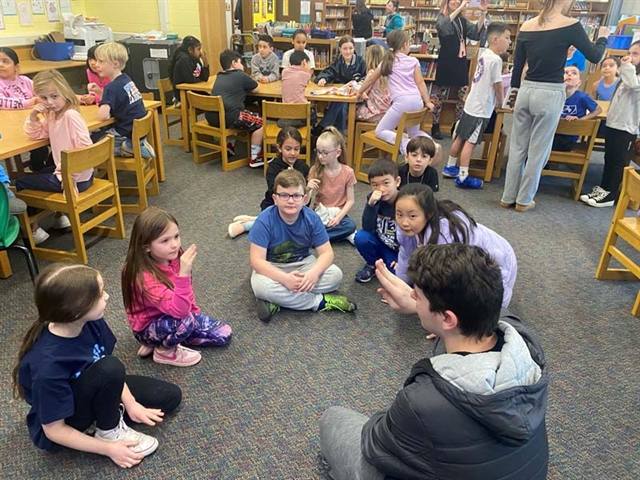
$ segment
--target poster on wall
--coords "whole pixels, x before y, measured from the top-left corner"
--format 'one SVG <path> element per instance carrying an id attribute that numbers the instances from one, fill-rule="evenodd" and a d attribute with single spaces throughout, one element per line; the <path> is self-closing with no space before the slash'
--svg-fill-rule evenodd
<path id="1" fill-rule="evenodd" d="M 34 15 L 44 15 L 45 11 L 44 4 L 44 0 L 31 0 L 31 10 Z"/>
<path id="2" fill-rule="evenodd" d="M 12 16 L 17 15 L 17 9 L 15 0 L 1 0 L 2 11 L 3 15 L 8 16 Z"/>
<path id="3" fill-rule="evenodd" d="M 33 19 L 29 5 L 26 1 L 17 3 L 17 7 L 20 24 L 22 26 L 33 26 Z"/>
<path id="4" fill-rule="evenodd" d="M 62 13 L 72 13 L 71 6 L 71 0 L 60 0 L 59 5 L 61 14 Z"/>
<path id="5" fill-rule="evenodd" d="M 46 6 L 47 18 L 49 22 L 56 22 L 60 21 L 60 17 L 59 12 L 57 0 L 46 0 Z"/>
<path id="6" fill-rule="evenodd" d="M 4 20 L 4 16 L 1 10 L 0 11 L 0 30 L 4 30 L 5 28 Z"/>
<path id="7" fill-rule="evenodd" d="M 304 24 L 305 23 L 310 23 L 311 19 L 310 11 L 311 7 L 311 1 L 309 0 L 302 0 L 300 6 L 300 22 Z"/>

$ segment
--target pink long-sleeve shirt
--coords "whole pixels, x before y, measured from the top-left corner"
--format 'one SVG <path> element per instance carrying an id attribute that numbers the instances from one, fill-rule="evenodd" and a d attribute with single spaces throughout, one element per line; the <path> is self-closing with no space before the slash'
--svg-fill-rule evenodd
<path id="1" fill-rule="evenodd" d="M 133 332 L 140 332 L 146 329 L 151 322 L 167 315 L 177 319 L 185 318 L 191 313 L 199 313 L 200 310 L 195 301 L 195 295 L 193 289 L 191 276 L 184 277 L 179 276 L 180 261 L 178 257 L 167 266 L 157 266 L 168 278 L 173 284 L 173 290 L 160 282 L 152 273 L 143 272 L 143 278 L 145 298 L 131 310 L 127 310 L 128 320 Z"/>
<path id="2" fill-rule="evenodd" d="M 22 109 L 27 108 L 27 101 L 34 97 L 33 83 L 31 79 L 25 76 L 17 75 L 13 80 L 11 80 L 0 78 L 0 109 Z"/>
<path id="3" fill-rule="evenodd" d="M 34 140 L 49 138 L 53 158 L 56 168 L 54 173 L 59 180 L 62 181 L 61 169 L 61 152 L 65 150 L 71 150 L 92 145 L 93 143 L 90 137 L 88 128 L 81 114 L 73 108 L 69 108 L 57 119 L 55 113 L 49 112 L 44 116 L 40 116 L 37 121 L 32 122 L 28 116 L 24 124 L 24 132 L 29 139 Z M 93 174 L 93 169 L 88 169 L 73 175 L 75 182 L 81 182 L 89 180 Z"/>
<path id="4" fill-rule="evenodd" d="M 89 68 L 86 69 L 87 76 L 89 83 L 94 83 L 102 90 L 104 90 L 104 87 L 112 81 L 109 77 L 102 78 L 95 73 Z M 102 96 L 94 94 L 96 100 L 96 104 L 99 104 L 101 102 Z"/>

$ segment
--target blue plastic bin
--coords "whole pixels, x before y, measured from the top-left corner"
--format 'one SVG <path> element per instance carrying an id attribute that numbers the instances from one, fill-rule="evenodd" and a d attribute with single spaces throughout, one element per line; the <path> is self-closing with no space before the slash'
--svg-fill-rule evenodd
<path id="1" fill-rule="evenodd" d="M 625 35 L 611 35 L 608 37 L 607 46 L 609 48 L 616 49 L 620 49 L 622 50 L 627 49 L 631 46 L 633 36 Z"/>
<path id="2" fill-rule="evenodd" d="M 73 42 L 61 42 L 57 43 L 49 42 L 36 42 L 35 47 L 41 59 L 47 61 L 62 61 L 69 60 L 73 54 Z"/>

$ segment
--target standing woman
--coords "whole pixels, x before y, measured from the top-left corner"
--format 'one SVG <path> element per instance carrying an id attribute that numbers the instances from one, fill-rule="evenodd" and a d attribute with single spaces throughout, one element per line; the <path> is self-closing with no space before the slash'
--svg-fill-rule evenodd
<path id="1" fill-rule="evenodd" d="M 436 139 L 443 139 L 439 126 L 442 107 L 451 87 L 458 89 L 458 101 L 455 108 L 455 123 L 459 120 L 462 114 L 464 106 L 464 100 L 468 91 L 469 66 L 466 54 L 466 39 L 477 40 L 486 34 L 485 19 L 487 8 L 487 0 L 481 0 L 480 15 L 477 25 L 470 22 L 464 15 L 464 10 L 469 0 L 442 0 L 440 11 L 436 20 L 436 27 L 440 46 L 435 81 L 437 102 L 433 114 L 432 136 Z M 455 129 L 452 125 L 452 134 Z"/>
<path id="2" fill-rule="evenodd" d="M 598 40 L 593 45 L 578 20 L 567 16 L 573 6 L 574 0 L 540 0 L 542 8 L 539 15 L 523 23 L 519 33 L 516 45 L 511 87 L 519 88 L 514 108 L 512 132 L 510 138 L 509 160 L 507 164 L 505 186 L 500 205 L 505 208 L 514 206 L 520 213 L 535 207 L 534 197 L 537 191 L 541 172 L 549 158 L 553 138 L 565 101 L 564 69 L 569 46 L 574 45 L 591 63 L 599 63 L 605 51 L 610 29 L 600 26 Z M 529 65 L 521 87 L 521 78 L 525 63 Z"/>
<path id="3" fill-rule="evenodd" d="M 387 2 L 385 9 L 386 17 L 384 24 L 383 38 L 386 38 L 391 31 L 403 28 L 404 24 L 402 17 L 397 12 L 399 5 L 399 0 L 391 0 Z"/>
<path id="4" fill-rule="evenodd" d="M 353 32 L 353 36 L 357 38 L 371 39 L 373 35 L 372 29 L 374 17 L 370 10 L 366 5 L 364 0 L 357 0 L 355 6 L 352 16 Z"/>

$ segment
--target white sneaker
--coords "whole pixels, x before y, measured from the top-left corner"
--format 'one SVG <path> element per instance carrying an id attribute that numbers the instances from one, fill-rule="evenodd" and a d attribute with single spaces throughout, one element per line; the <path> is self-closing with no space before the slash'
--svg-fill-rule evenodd
<path id="1" fill-rule="evenodd" d="M 355 238 L 356 232 L 353 232 L 352 234 L 347 237 L 347 239 L 351 244 L 355 246 Z"/>
<path id="2" fill-rule="evenodd" d="M 38 245 L 44 242 L 48 239 L 50 235 L 43 229 L 40 226 L 33 234 L 34 242 L 37 246 Z"/>
<path id="3" fill-rule="evenodd" d="M 94 437 L 106 442 L 129 441 L 139 442 L 137 444 L 128 448 L 135 452 L 147 456 L 155 452 L 158 446 L 158 439 L 134 430 L 125 424 L 123 416 L 124 414 L 124 408 L 121 404 L 120 411 L 120 420 L 118 424 L 115 428 L 108 430 L 102 430 L 97 428 Z"/>
<path id="4" fill-rule="evenodd" d="M 71 227 L 70 221 L 68 217 L 65 215 L 55 216 L 52 226 L 53 229 L 66 229 Z"/>

